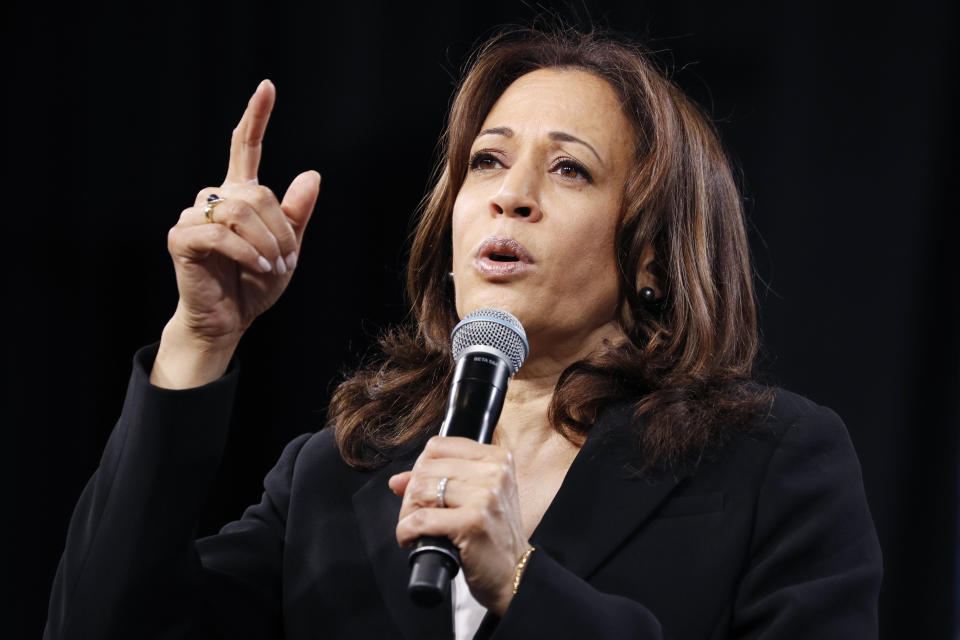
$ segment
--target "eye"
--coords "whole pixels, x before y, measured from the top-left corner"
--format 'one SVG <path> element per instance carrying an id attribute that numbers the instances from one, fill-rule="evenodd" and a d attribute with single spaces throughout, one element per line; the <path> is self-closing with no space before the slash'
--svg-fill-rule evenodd
<path id="1" fill-rule="evenodd" d="M 584 166 L 578 162 L 570 158 L 561 158 L 551 167 L 551 172 L 556 173 L 562 177 L 573 180 L 584 180 L 589 183 L 592 183 L 592 178 L 590 174 Z"/>
<path id="2" fill-rule="evenodd" d="M 479 151 L 472 156 L 470 160 L 469 166 L 471 170 L 486 170 L 498 168 L 502 166 L 497 158 L 491 153 L 483 151 Z"/>

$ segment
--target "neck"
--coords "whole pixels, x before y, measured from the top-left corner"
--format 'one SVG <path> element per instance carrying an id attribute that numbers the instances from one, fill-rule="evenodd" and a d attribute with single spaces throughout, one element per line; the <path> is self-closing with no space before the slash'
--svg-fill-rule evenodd
<path id="1" fill-rule="evenodd" d="M 617 324 L 612 322 L 561 343 L 541 344 L 531 338 L 532 350 L 531 356 L 513 379 L 508 388 L 501 417 L 494 435 L 494 443 L 505 447 L 515 452 L 541 449 L 545 443 L 560 436 L 549 422 L 548 412 L 559 377 L 572 363 L 585 358 L 603 345 L 604 341 L 616 342 L 624 338 Z"/>

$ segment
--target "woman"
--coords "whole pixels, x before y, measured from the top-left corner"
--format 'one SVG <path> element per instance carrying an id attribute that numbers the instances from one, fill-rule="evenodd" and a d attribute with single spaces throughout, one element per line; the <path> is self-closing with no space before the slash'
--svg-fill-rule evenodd
<path id="1" fill-rule="evenodd" d="M 268 80 L 259 85 L 234 133 L 226 182 L 202 191 L 168 236 L 181 299 L 157 346 L 138 351 L 124 409 L 95 475 L 80 500 L 54 586 L 46 637 L 474 637 L 724 638 L 875 637 L 881 558 L 852 445 L 837 415 L 798 396 L 750 382 L 757 330 L 743 213 L 728 162 L 707 119 L 634 48 L 592 35 L 519 31 L 496 37 L 479 51 L 452 104 L 438 176 L 419 221 L 407 274 L 414 320 L 381 340 L 382 355 L 344 382 L 332 397 L 328 429 L 292 440 L 265 481 L 264 499 L 215 536 L 193 541 L 193 530 L 222 448 L 238 372 L 229 362 L 248 325 L 274 302 L 289 282 L 319 187 L 319 175 L 310 171 L 295 178 L 280 203 L 257 179 L 261 142 L 276 92 Z M 505 308 L 523 322 L 532 349 L 510 386 L 492 445 L 436 436 L 452 373 L 449 334 L 457 319 L 481 307 Z M 446 536 L 458 546 L 463 564 L 450 601 L 436 609 L 419 609 L 407 598 L 407 546 L 423 535 Z"/>

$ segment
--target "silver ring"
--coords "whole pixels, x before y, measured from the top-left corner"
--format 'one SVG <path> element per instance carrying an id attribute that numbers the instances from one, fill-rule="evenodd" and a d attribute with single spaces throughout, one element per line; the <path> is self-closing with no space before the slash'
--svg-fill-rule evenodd
<path id="1" fill-rule="evenodd" d="M 446 503 L 445 505 L 444 496 L 448 480 L 447 476 L 440 479 L 437 487 L 436 496 L 436 506 L 439 508 L 446 508 Z"/>

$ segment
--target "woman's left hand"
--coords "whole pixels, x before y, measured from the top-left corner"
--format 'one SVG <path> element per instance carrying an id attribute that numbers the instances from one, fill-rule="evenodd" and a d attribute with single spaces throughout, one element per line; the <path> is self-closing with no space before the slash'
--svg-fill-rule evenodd
<path id="1" fill-rule="evenodd" d="M 501 617 L 513 596 L 513 583 L 518 561 L 530 546 L 524 533 L 513 458 L 509 451 L 499 446 L 481 444 L 466 438 L 437 436 L 430 439 L 411 471 L 391 476 L 389 487 L 403 498 L 396 534 L 400 546 L 408 546 L 421 536 L 446 536 L 459 548 L 464 575 L 474 597 L 482 605 Z M 437 506 L 438 485 L 444 476 L 448 479 L 443 496 L 446 509 Z"/>

